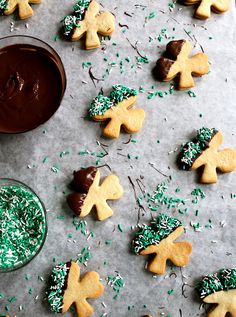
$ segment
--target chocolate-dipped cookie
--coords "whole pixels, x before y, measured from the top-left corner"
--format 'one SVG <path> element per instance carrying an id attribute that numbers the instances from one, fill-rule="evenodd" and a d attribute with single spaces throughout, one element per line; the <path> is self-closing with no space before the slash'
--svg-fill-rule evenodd
<path id="1" fill-rule="evenodd" d="M 173 79 L 177 76 L 179 76 L 179 84 L 178 89 L 182 90 L 191 88 L 195 86 L 194 81 L 192 76 L 201 76 L 209 72 L 209 66 L 208 59 L 207 55 L 203 53 L 199 53 L 189 58 L 189 55 L 192 49 L 189 41 L 185 40 L 175 40 L 168 43 L 166 47 L 166 52 L 165 57 L 158 58 L 154 72 L 156 78 L 162 81 L 169 81 Z"/>
<path id="2" fill-rule="evenodd" d="M 151 272 L 161 275 L 165 273 L 166 269 L 166 261 L 170 260 L 177 266 L 184 266 L 188 264 L 191 252 L 192 252 L 192 247 L 191 243 L 187 242 L 173 242 L 184 232 L 184 228 L 181 222 L 177 219 L 169 216 L 165 214 L 161 214 L 149 225 L 143 224 L 142 228 L 135 234 L 132 245 L 132 249 L 136 254 L 147 255 L 151 254 L 155 254 L 155 256 L 149 263 L 147 268 Z"/>
<path id="3" fill-rule="evenodd" d="M 197 7 L 196 11 L 195 9 L 195 14 L 194 16 L 199 19 L 205 19 L 210 18 L 211 14 L 211 10 L 212 11 L 218 14 L 223 13 L 229 10 L 231 2 L 231 0 L 185 0 L 184 3 L 186 5 L 196 5 Z"/>
<path id="4" fill-rule="evenodd" d="M 89 167 L 89 168 L 75 172 L 74 173 L 74 181 L 73 181 L 76 192 L 73 193 L 68 196 L 67 199 L 68 204 L 75 214 L 81 217 L 84 217 L 89 214 L 94 205 L 97 211 L 97 216 L 99 220 L 104 220 L 113 215 L 113 211 L 108 205 L 106 201 L 110 199 L 113 200 L 119 199 L 123 194 L 123 189 L 119 182 L 119 178 L 114 175 L 108 175 L 100 186 L 100 174 L 99 170 L 95 167 Z"/>
<path id="5" fill-rule="evenodd" d="M 37 4 L 41 3 L 41 0 L 1 0 L 0 3 L 0 15 L 2 11 L 2 14 L 9 15 L 13 13 L 18 7 L 19 11 L 19 15 L 20 19 L 26 19 L 30 17 L 34 14 L 33 10 L 30 5 L 31 4 Z"/>
<path id="6" fill-rule="evenodd" d="M 109 11 L 100 12 L 100 8 L 99 3 L 93 0 L 78 0 L 74 6 L 72 14 L 67 16 L 63 20 L 63 32 L 66 37 L 73 41 L 78 41 L 84 36 L 86 36 L 86 40 L 85 45 L 86 49 L 94 49 L 100 47 L 100 41 L 98 35 L 98 33 L 104 36 L 111 36 L 115 29 L 115 20 L 113 15 Z"/>
<path id="7" fill-rule="evenodd" d="M 100 94 L 94 98 L 90 106 L 89 111 L 89 116 L 95 121 L 109 121 L 103 130 L 103 136 L 110 138 L 118 138 L 120 135 L 121 126 L 126 133 L 135 133 L 139 131 L 142 127 L 143 122 L 145 117 L 145 112 L 141 109 L 137 108 L 133 109 L 133 106 L 137 99 L 137 91 L 128 87 L 120 85 L 113 85 L 110 93 L 107 97 Z"/>
<path id="8" fill-rule="evenodd" d="M 231 269 L 223 269 L 218 272 L 204 276 L 201 281 L 197 283 L 196 288 L 198 292 L 200 297 L 204 303 L 211 304 L 212 307 L 208 314 L 208 317 L 224 317 L 229 315 L 233 317 L 236 317 L 236 268 Z"/>
<path id="9" fill-rule="evenodd" d="M 217 182 L 217 169 L 224 173 L 232 172 L 236 167 L 236 151 L 232 149 L 228 148 L 222 150 L 218 150 L 219 146 L 223 143 L 223 137 L 222 133 L 214 128 L 211 129 L 203 127 L 197 131 L 196 137 L 192 140 L 188 142 L 182 147 L 179 157 L 180 168 L 184 170 L 193 170 L 197 169 L 202 166 L 205 166 L 201 178 L 201 183 L 213 183 Z"/>
<path id="10" fill-rule="evenodd" d="M 101 296 L 104 290 L 103 286 L 99 280 L 99 276 L 97 272 L 90 272 L 86 273 L 82 279 L 80 279 L 80 269 L 77 263 L 73 262 L 68 262 L 66 263 L 61 263 L 55 267 L 54 267 L 52 271 L 50 285 L 47 294 L 47 299 L 50 306 L 53 312 L 58 313 L 62 313 L 67 312 L 73 303 L 75 303 L 77 314 L 78 317 L 86 317 L 90 316 L 93 312 L 93 308 L 87 301 L 88 298 L 97 298 Z"/>

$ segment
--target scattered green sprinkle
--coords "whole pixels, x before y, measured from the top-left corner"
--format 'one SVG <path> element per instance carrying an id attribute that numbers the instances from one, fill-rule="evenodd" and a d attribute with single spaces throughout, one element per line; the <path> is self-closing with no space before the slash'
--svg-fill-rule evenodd
<path id="1" fill-rule="evenodd" d="M 168 292 L 168 295 L 171 295 L 175 292 L 173 291 L 175 290 L 172 289 L 168 290 L 167 294 Z"/>
<path id="2" fill-rule="evenodd" d="M 123 226 L 124 225 L 118 224 L 118 226 L 117 226 L 119 231 L 122 232 L 124 231 Z"/>
<path id="3" fill-rule="evenodd" d="M 77 261 L 83 264 L 87 264 L 88 260 L 91 259 L 92 256 L 90 251 L 90 247 L 84 247 L 81 252 L 81 253 L 78 254 L 78 256 Z"/>
<path id="4" fill-rule="evenodd" d="M 196 97 L 196 96 L 195 92 L 194 92 L 190 90 L 187 92 L 190 97 Z"/>
<path id="5" fill-rule="evenodd" d="M 148 19 L 149 20 L 155 18 L 157 14 L 155 13 L 157 12 L 152 11 L 154 12 L 150 12 L 149 15 L 144 19 Z"/>
<path id="6" fill-rule="evenodd" d="M 60 171 L 60 167 L 56 165 L 54 165 L 51 167 L 51 171 L 55 173 L 58 173 Z"/>
<path id="7" fill-rule="evenodd" d="M 116 295 L 112 298 L 116 300 L 117 300 L 119 295 L 121 292 L 121 290 L 125 285 L 123 277 L 119 274 L 121 273 L 116 272 L 116 276 L 109 275 L 107 278 L 107 283 L 116 293 Z"/>

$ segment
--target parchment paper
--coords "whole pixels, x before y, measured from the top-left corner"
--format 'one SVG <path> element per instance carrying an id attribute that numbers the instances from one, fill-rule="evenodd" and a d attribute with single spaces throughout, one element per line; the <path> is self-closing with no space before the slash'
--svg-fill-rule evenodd
<path id="1" fill-rule="evenodd" d="M 6 313 L 5 307 L 9 305 L 11 316 L 44 317 L 52 315 L 44 299 L 46 282 L 53 266 L 59 262 L 77 258 L 84 246 L 90 246 L 92 257 L 88 262 L 88 266 L 81 265 L 82 273 L 91 270 L 98 271 L 106 288 L 103 297 L 91 301 L 97 317 L 105 313 L 109 316 L 139 316 L 150 313 L 155 316 L 206 316 L 204 309 L 199 309 L 201 303 L 192 286 L 203 274 L 212 273 L 223 267 L 236 267 L 235 243 L 236 233 L 236 199 L 231 198 L 231 193 L 236 193 L 236 173 L 219 175 L 219 182 L 215 185 L 200 186 L 207 196 L 196 204 L 192 203 L 191 191 L 199 186 L 197 173 L 180 171 L 176 164 L 177 148 L 193 136 L 195 130 L 203 126 L 214 127 L 222 131 L 225 137 L 224 146 L 236 147 L 235 133 L 236 105 L 236 56 L 236 19 L 234 2 L 230 11 L 222 15 L 214 15 L 207 21 L 192 19 L 194 8 L 176 4 L 171 12 L 167 1 L 102 0 L 102 5 L 116 15 L 116 30 L 110 41 L 106 40 L 106 50 L 84 51 L 84 41 L 73 43 L 54 39 L 60 28 L 60 20 L 71 11 L 74 1 L 44 0 L 41 5 L 34 6 L 35 15 L 27 21 L 18 21 L 14 15 L 0 18 L 0 37 L 15 34 L 33 35 L 49 43 L 61 55 L 67 74 L 67 89 L 61 106 L 53 118 L 33 132 L 17 135 L 0 135 L 0 176 L 12 178 L 25 182 L 39 194 L 48 209 L 48 237 L 40 254 L 27 266 L 17 271 L 0 275 L 0 292 L 4 297 L 0 299 L 0 313 Z M 166 212 L 184 220 L 187 229 L 182 238 L 193 243 L 193 252 L 189 266 L 181 270 L 168 264 L 166 276 L 156 277 L 144 269 L 147 257 L 134 255 L 130 251 L 130 245 L 134 232 L 130 228 L 138 223 L 138 208 L 128 175 L 135 185 L 137 195 L 142 194 L 135 180 L 141 177 L 146 191 L 152 193 L 158 184 L 168 179 L 156 171 L 149 163 L 166 175 L 172 175 L 173 180 L 169 185 L 167 195 L 187 199 L 186 206 L 189 210 L 182 215 L 175 209 L 167 210 L 166 206 L 161 207 L 158 212 Z M 94 238 L 83 235 L 72 223 L 73 216 L 66 204 L 65 197 L 70 191 L 69 186 L 73 170 L 96 164 L 96 155 L 78 155 L 80 151 L 105 152 L 95 141 L 103 142 L 108 153 L 98 164 L 108 164 L 113 172 L 119 176 L 125 192 L 123 198 L 110 204 L 114 209 L 114 216 L 103 222 L 96 221 L 93 213 L 86 217 L 87 230 L 94 233 Z M 102 139 L 100 124 L 84 119 L 89 104 L 102 87 L 105 94 L 109 94 L 112 84 L 120 83 L 135 88 L 144 87 L 145 92 L 138 95 L 137 106 L 146 110 L 146 119 L 142 131 L 132 137 L 138 142 L 125 144 L 130 138 L 129 134 L 122 134 L 118 141 Z M 204 77 L 195 79 L 196 86 L 193 90 L 197 97 L 190 97 L 186 91 L 151 99 L 146 99 L 150 91 L 169 91 L 170 83 L 159 83 L 152 76 L 152 68 L 172 37 L 179 39 L 185 38 L 195 44 L 194 53 L 200 52 L 202 47 L 209 57 L 212 71 Z M 119 272 L 126 283 L 117 300 L 113 299 L 116 294 L 112 288 L 106 285 L 107 275 L 116 276 L 115 270 Z M 84 62 L 92 62 L 92 71 L 96 77 L 102 78 L 108 68 L 111 73 L 95 87 L 88 74 L 89 67 L 81 67 Z M 136 65 L 137 52 L 132 48 L 126 38 L 134 45 L 136 41 L 140 54 L 148 56 L 149 64 L 141 63 L 141 68 L 131 68 L 132 64 Z M 141 212 L 140 223 L 149 222 L 152 216 L 145 205 L 146 212 Z M 170 39 L 165 38 L 160 42 L 156 38 L 165 27 Z M 201 232 L 195 232 L 190 221 L 203 227 Z M 110 173 L 108 167 L 103 167 L 100 174 L 104 177 Z M 155 11 L 156 16 L 145 23 L 145 18 Z M 185 286 L 184 298 L 181 290 L 184 282 L 191 286 Z M 52 166 L 60 167 L 57 174 L 51 170 Z M 9 303 L 8 299 L 15 296 L 17 301 Z M 120 66 L 121 59 L 124 70 L 121 75 Z M 115 61 L 118 67 L 108 66 Z M 117 228 L 118 223 L 123 229 L 123 233 Z M 64 316 L 75 316 L 71 311 Z M 64 151 L 69 151 L 68 155 L 59 154 Z M 105 244 L 106 240 L 112 240 L 111 244 Z M 175 193 L 177 186 L 181 192 Z"/>

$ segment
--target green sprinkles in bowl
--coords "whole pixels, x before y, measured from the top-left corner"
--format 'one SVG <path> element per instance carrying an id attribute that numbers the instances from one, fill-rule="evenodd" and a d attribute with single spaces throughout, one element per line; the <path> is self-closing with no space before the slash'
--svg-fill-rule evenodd
<path id="1" fill-rule="evenodd" d="M 150 245 L 154 244 L 158 244 L 164 239 L 168 237 L 174 230 L 182 225 L 181 221 L 166 214 L 160 214 L 156 219 L 155 221 L 151 222 L 150 226 L 143 224 L 141 229 L 135 234 L 135 237 L 133 241 L 132 250 L 137 254 L 139 254 L 142 250 L 147 248 Z"/>
<path id="2" fill-rule="evenodd" d="M 52 269 L 51 277 L 51 284 L 47 293 L 47 299 L 50 306 L 53 312 L 59 313 L 62 311 L 63 305 L 63 297 L 65 288 L 66 288 L 68 276 L 71 264 L 71 262 L 63 263 L 62 261 L 61 263 Z"/>
<path id="3" fill-rule="evenodd" d="M 218 291 L 222 291 L 222 290 L 226 291 L 232 289 L 236 289 L 236 268 L 231 268 L 233 269 L 223 269 L 218 272 L 213 274 L 204 276 L 202 280 L 196 285 L 196 290 L 198 291 L 200 298 L 204 298 L 209 295 Z"/>
<path id="4" fill-rule="evenodd" d="M 26 187 L 22 185 L 8 185 L 0 187 L 0 222 L 1 224 L 0 229 L 1 233 L 0 240 L 0 270 L 5 271 L 16 269 L 30 261 L 40 249 L 44 241 L 46 234 L 46 220 L 44 212 L 44 208 L 38 197 Z"/>
<path id="5" fill-rule="evenodd" d="M 218 131 L 214 128 L 206 128 L 204 127 L 198 130 L 197 131 L 197 136 L 191 141 L 186 143 L 182 148 L 180 154 L 180 164 L 182 169 L 190 169 L 197 157 L 201 155 L 204 150 L 209 147 L 209 143 L 213 137 Z"/>
<path id="6" fill-rule="evenodd" d="M 83 20 L 85 13 L 88 8 L 91 1 L 89 0 L 80 0 L 74 5 L 73 10 L 73 14 L 65 17 L 62 22 L 63 22 L 63 31 L 64 35 L 69 36 L 73 30 L 77 27 L 79 27 L 79 22 Z"/>
<path id="7" fill-rule="evenodd" d="M 102 115 L 109 109 L 115 106 L 119 103 L 126 99 L 127 99 L 132 96 L 136 96 L 137 95 L 137 91 L 128 87 L 121 85 L 113 85 L 109 96 L 107 97 L 104 96 L 100 94 L 96 97 L 95 97 L 90 105 L 89 111 L 89 116 L 92 117 L 98 115 Z"/>

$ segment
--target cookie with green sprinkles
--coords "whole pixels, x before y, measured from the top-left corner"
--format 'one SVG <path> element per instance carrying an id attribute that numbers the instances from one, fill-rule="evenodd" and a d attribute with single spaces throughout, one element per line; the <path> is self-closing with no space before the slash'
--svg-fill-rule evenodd
<path id="1" fill-rule="evenodd" d="M 208 315 L 210 317 L 224 317 L 229 315 L 233 317 L 236 317 L 236 267 L 231 269 L 221 269 L 220 271 L 213 274 L 209 274 L 203 277 L 201 281 L 196 284 L 196 289 L 201 299 L 206 303 L 214 305 Z"/>
<path id="2" fill-rule="evenodd" d="M 46 219 L 44 206 L 35 193 L 26 186 L 18 182 L 5 180 L 7 181 L 2 180 L 0 184 L 0 229 L 1 233 L 0 238 L 0 271 L 8 271 L 13 270 L 22 266 L 29 262 L 40 250 L 44 242 L 46 235 Z"/>
<path id="3" fill-rule="evenodd" d="M 73 8 L 73 13 L 70 15 L 65 16 L 63 20 L 62 19 L 63 27 L 63 34 L 68 37 L 72 37 L 72 35 L 76 27 L 78 27 L 78 23 L 83 20 L 86 12 L 88 8 L 91 1 L 92 0 L 80 0 L 78 1 L 77 1 Z"/>
<path id="4" fill-rule="evenodd" d="M 184 266 L 188 264 L 192 250 L 192 245 L 188 242 L 174 242 L 184 231 L 183 224 L 176 218 L 174 218 L 166 214 L 161 214 L 149 225 L 143 224 L 141 229 L 135 234 L 132 245 L 132 249 L 134 253 L 144 255 L 155 254 L 155 257 L 149 261 L 149 263 L 147 267 L 149 271 L 160 275 L 165 274 L 166 268 L 166 261 L 169 260 L 177 266 Z"/>
<path id="5" fill-rule="evenodd" d="M 186 143 L 182 148 L 180 152 L 179 158 L 180 168 L 184 170 L 195 170 L 202 166 L 204 167 L 202 175 L 200 181 L 203 183 L 209 183 L 209 184 L 217 182 L 217 169 L 223 173 L 228 173 L 233 171 L 236 167 L 236 152 L 234 149 L 228 148 L 219 151 L 219 147 L 223 142 L 223 134 L 219 131 L 214 128 L 209 128 L 203 127 L 197 131 L 196 137 L 192 140 Z"/>
<path id="6" fill-rule="evenodd" d="M 119 138 L 121 127 L 127 133 L 135 133 L 139 131 L 142 127 L 145 116 L 145 112 L 141 109 L 137 108 L 131 109 L 136 101 L 137 99 L 137 91 L 128 87 L 121 85 L 113 85 L 110 94 L 106 97 L 100 94 L 94 98 L 91 104 L 88 112 L 90 117 L 95 121 L 104 121 L 108 123 L 103 130 L 103 136 L 110 138 Z"/>
<path id="7" fill-rule="evenodd" d="M 1 10 L 5 15 L 8 15 L 12 14 L 18 7 L 19 11 L 19 15 L 20 19 L 26 19 L 30 17 L 34 14 L 33 10 L 30 5 L 31 4 L 37 4 L 41 3 L 41 0 L 11 0 L 3 1 L 5 0 L 0 0 L 0 12 L 1 14 Z"/>
<path id="8" fill-rule="evenodd" d="M 47 299 L 50 307 L 53 312 L 58 313 L 64 313 L 68 311 L 73 304 L 75 304 L 76 309 L 78 317 L 87 317 L 94 313 L 93 307 L 87 302 L 87 298 L 98 298 L 103 294 L 104 288 L 100 281 L 99 273 L 92 271 L 87 273 L 80 279 L 80 269 L 78 263 L 71 261 L 73 262 L 61 263 L 52 269 L 50 280 L 50 285 L 47 292 Z"/>
<path id="9" fill-rule="evenodd" d="M 229 10 L 231 4 L 231 0 L 184 0 L 184 4 L 187 5 L 191 6 L 192 5 L 197 5 L 197 8 L 194 16 L 199 19 L 206 19 L 210 18 L 211 14 L 211 10 L 216 13 L 221 14 L 219 13 L 223 13 Z"/>
<path id="10" fill-rule="evenodd" d="M 100 12 L 99 5 L 96 1 L 92 0 L 78 0 L 73 8 L 73 13 L 67 16 L 62 20 L 63 26 L 63 34 L 67 37 L 73 41 L 77 41 L 86 35 L 86 41 L 85 45 L 86 49 L 92 49 L 100 47 L 100 41 L 98 35 L 98 33 L 104 36 L 111 36 L 115 29 L 114 17 L 109 11 Z"/>
<path id="11" fill-rule="evenodd" d="M 8 2 L 8 0 L 0 0 L 0 15 L 3 15 L 5 10 L 6 10 Z"/>

